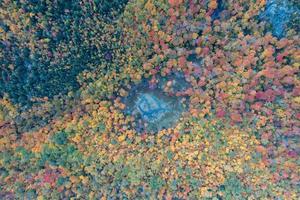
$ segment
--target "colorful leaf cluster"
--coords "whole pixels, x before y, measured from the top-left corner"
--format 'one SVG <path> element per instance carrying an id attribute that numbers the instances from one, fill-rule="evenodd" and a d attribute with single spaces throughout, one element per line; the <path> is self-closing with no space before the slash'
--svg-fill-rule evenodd
<path id="1" fill-rule="evenodd" d="M 287 24 L 285 37 L 277 37 L 262 16 L 270 4 L 268 0 L 249 1 L 245 0 L 145 0 L 115 1 L 85 0 L 61 1 L 3 0 L 0 4 L 0 73 L 0 176 L 0 199 L 214 199 L 298 199 L 300 195 L 299 182 L 300 86 L 299 71 L 300 63 L 300 40 L 298 26 Z M 154 84 L 175 73 L 182 73 L 188 87 L 172 95 L 184 97 L 188 103 L 188 108 L 174 127 L 162 130 L 156 133 L 139 132 L 134 128 L 137 122 L 134 117 L 125 113 L 126 104 L 122 100 L 143 80 Z M 297 2 L 291 1 L 291 6 L 295 6 L 293 16 L 299 16 Z M 166 82 L 165 92 L 171 91 L 172 82 Z"/>

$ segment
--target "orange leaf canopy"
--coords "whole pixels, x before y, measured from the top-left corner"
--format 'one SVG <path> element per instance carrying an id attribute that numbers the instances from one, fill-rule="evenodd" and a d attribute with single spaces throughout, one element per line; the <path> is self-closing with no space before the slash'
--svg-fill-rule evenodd
<path id="1" fill-rule="evenodd" d="M 183 0 L 169 0 L 169 5 L 170 3 L 171 7 L 175 7 L 178 6 L 183 3 Z"/>

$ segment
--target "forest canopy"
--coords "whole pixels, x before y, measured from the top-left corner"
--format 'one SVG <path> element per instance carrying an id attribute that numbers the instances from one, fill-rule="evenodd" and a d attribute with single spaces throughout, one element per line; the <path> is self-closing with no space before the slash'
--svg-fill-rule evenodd
<path id="1" fill-rule="evenodd" d="M 300 40 L 299 36 L 300 8 L 297 0 L 94 0 L 2 0 L 0 4 L 0 199 L 207 199 L 297 199 L 300 195 L 299 185 L 300 81 Z"/>

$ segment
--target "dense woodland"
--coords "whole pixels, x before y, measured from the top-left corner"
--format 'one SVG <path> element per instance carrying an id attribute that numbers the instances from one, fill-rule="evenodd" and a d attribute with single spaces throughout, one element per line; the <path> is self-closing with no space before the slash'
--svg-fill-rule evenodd
<path id="1" fill-rule="evenodd" d="M 295 0 L 90 0 L 4 0 L 0 2 L 0 199 L 175 199 L 296 199 L 300 197 L 299 182 L 300 84 L 300 40 L 299 36 L 300 6 Z M 138 121 L 133 114 L 127 112 L 128 97 L 135 95 L 134 88 L 148 87 L 155 88 L 158 84 L 166 94 L 185 99 L 188 106 L 176 124 L 152 133 L 137 128 Z M 182 75 L 183 90 L 178 91 L 172 76 L 177 73 Z"/>

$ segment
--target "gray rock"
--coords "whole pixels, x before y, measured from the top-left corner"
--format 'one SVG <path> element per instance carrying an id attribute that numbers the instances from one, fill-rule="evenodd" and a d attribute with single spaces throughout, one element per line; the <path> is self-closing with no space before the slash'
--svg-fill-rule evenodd
<path id="1" fill-rule="evenodd" d="M 144 120 L 151 123 L 156 122 L 162 119 L 163 116 L 168 112 L 170 112 L 170 106 L 164 101 L 158 98 L 152 94 L 146 93 L 142 93 L 138 98 L 136 102 L 136 108 L 141 115 Z"/>
<path id="2" fill-rule="evenodd" d="M 135 119 L 136 128 L 137 132 L 141 133 L 145 131 L 149 133 L 151 132 L 154 133 L 166 128 L 171 128 L 177 123 L 181 116 L 183 112 L 185 112 L 187 108 L 186 102 L 184 102 L 182 97 L 177 97 L 174 92 L 185 90 L 189 84 L 185 80 L 183 76 L 178 74 L 174 74 L 169 76 L 168 78 L 160 78 L 159 82 L 155 88 L 149 87 L 148 81 L 145 80 L 136 86 L 135 86 L 129 91 L 129 95 L 122 100 L 126 105 L 125 114 L 133 116 Z M 172 87 L 173 91 L 172 94 L 166 93 L 163 90 L 164 85 L 172 79 L 173 83 Z"/>
<path id="3" fill-rule="evenodd" d="M 261 13 L 260 18 L 263 20 L 267 21 L 271 26 L 271 30 L 273 35 L 279 38 L 281 38 L 285 36 L 287 31 L 288 25 L 291 20 L 291 19 L 294 14 L 299 15 L 299 9 L 290 2 L 292 1 L 286 0 L 268 0 L 266 6 L 265 11 Z"/>

